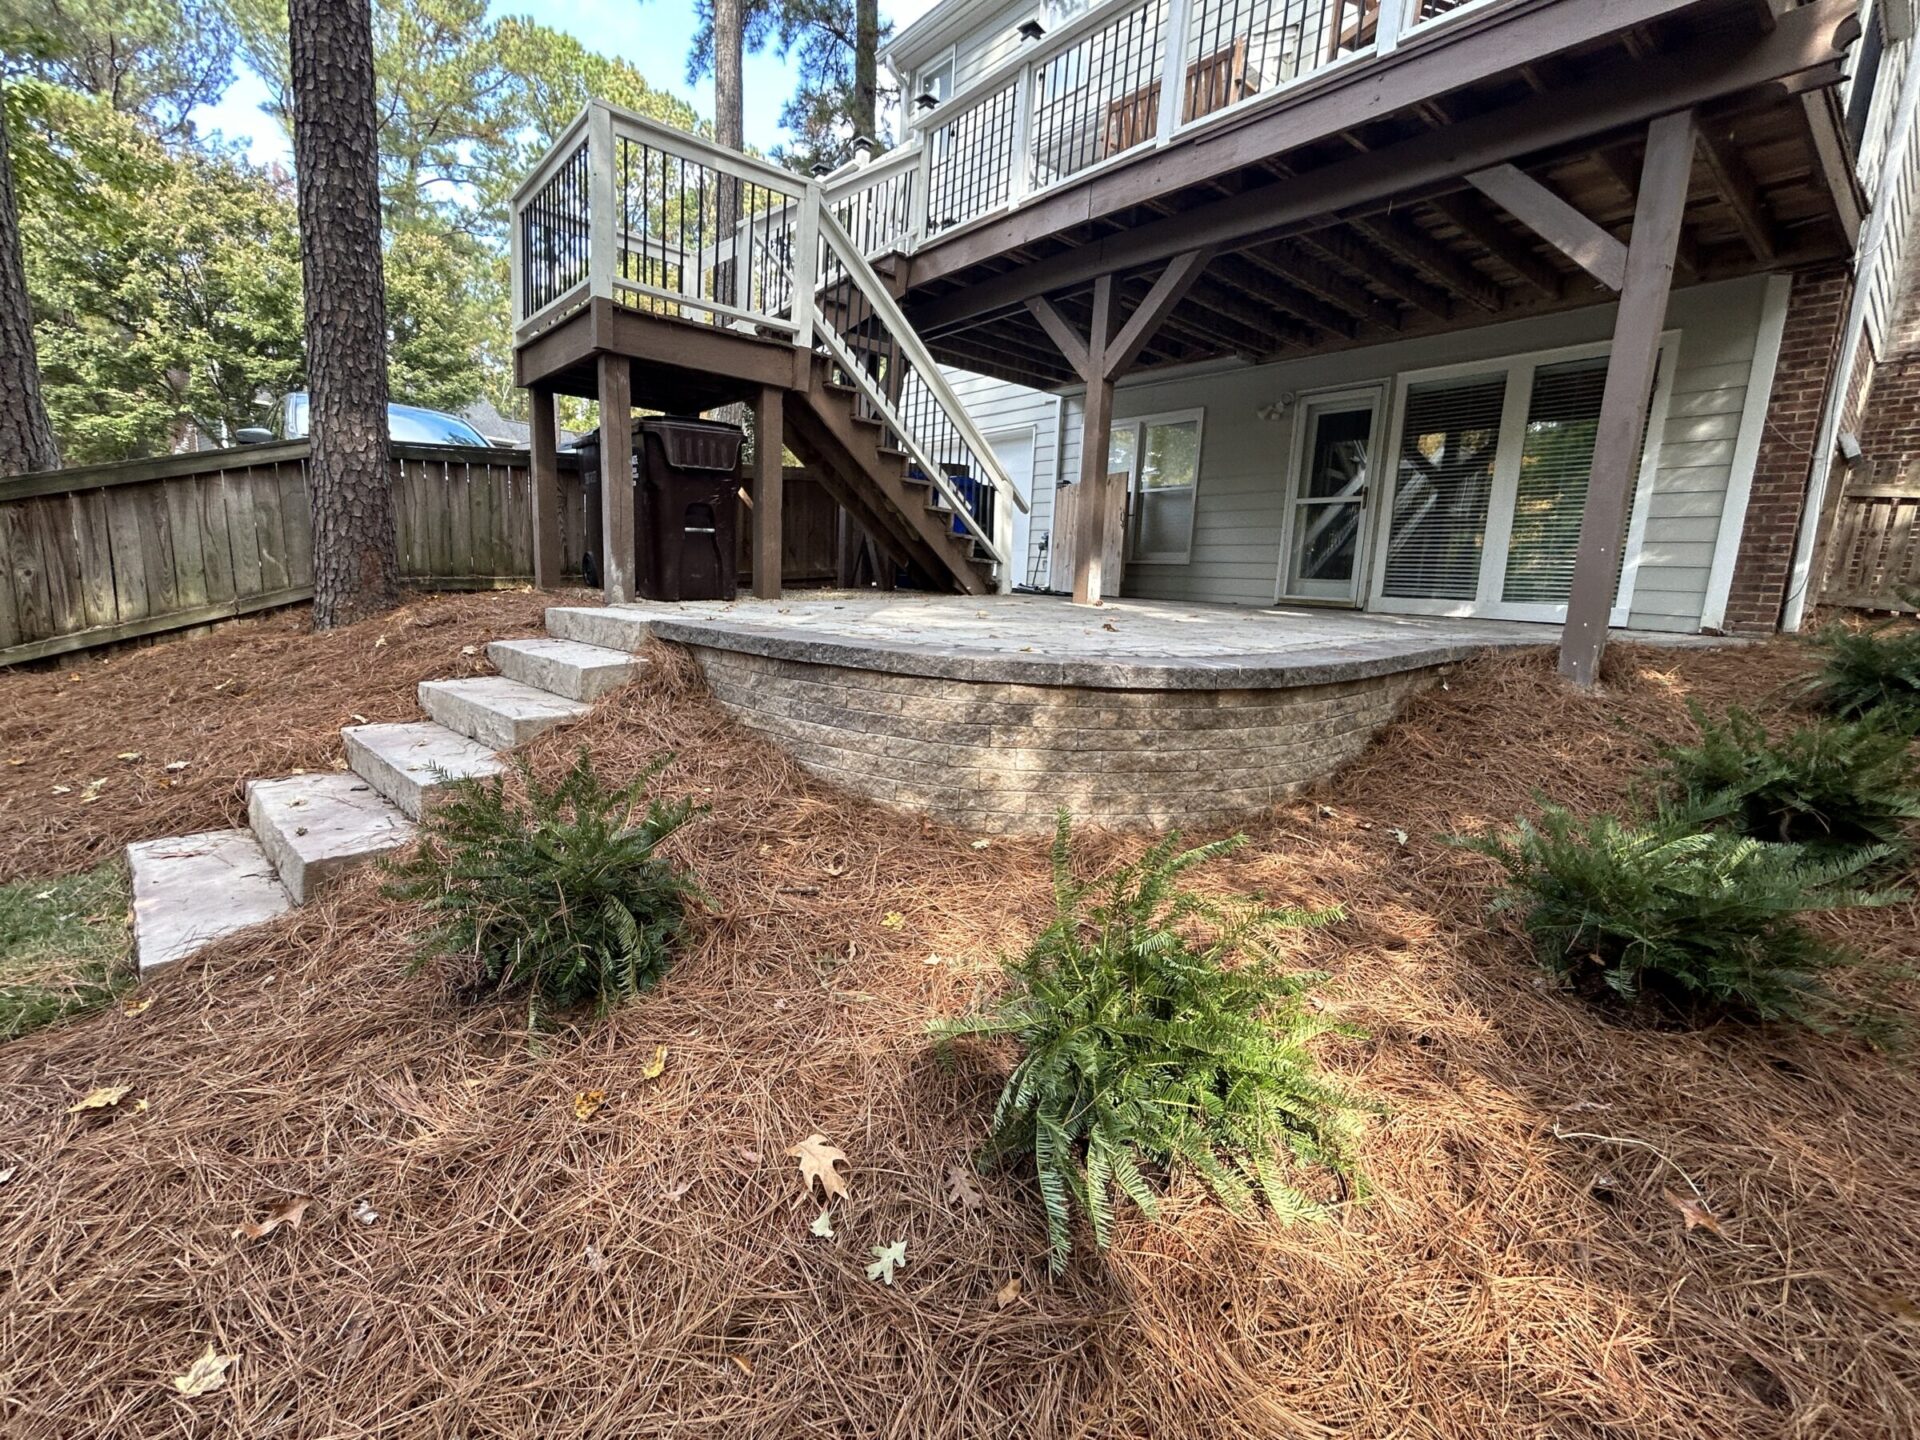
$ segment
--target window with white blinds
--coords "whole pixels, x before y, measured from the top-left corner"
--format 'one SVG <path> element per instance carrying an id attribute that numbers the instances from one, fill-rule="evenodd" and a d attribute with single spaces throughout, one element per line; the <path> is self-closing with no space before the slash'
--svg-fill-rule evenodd
<path id="1" fill-rule="evenodd" d="M 1413 599 L 1471 601 L 1477 597 L 1508 377 L 1504 371 L 1410 384 L 1405 399 L 1382 589 L 1384 595 Z"/>
<path id="2" fill-rule="evenodd" d="M 1502 596 L 1509 603 L 1565 603 L 1569 594 L 1590 475 L 1607 364 L 1605 356 L 1540 368 L 1535 371 L 1520 460 Z"/>

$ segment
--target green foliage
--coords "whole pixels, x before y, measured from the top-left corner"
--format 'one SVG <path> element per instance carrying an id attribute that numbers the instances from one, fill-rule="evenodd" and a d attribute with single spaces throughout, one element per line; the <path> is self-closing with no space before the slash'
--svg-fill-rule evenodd
<path id="1" fill-rule="evenodd" d="M 0 886 L 0 1041 L 9 1040 L 45 1024 L 107 1004 L 133 981 L 127 885 L 124 869 L 117 861 L 84 874 L 56 879 L 28 879 Z"/>
<path id="2" fill-rule="evenodd" d="M 1272 946 L 1277 933 L 1323 921 L 1328 915 L 1246 902 L 1221 904 L 1179 887 L 1186 872 L 1243 844 L 1244 836 L 1181 852 L 1173 835 L 1103 881 L 1079 885 L 1070 873 L 1068 821 L 1062 815 L 1053 848 L 1056 917 L 1022 956 L 1005 963 L 1014 988 L 991 1009 L 932 1027 L 943 1041 L 963 1036 L 1011 1037 L 1023 1048 L 993 1114 L 989 1152 L 1034 1156 L 1056 1272 L 1071 1255 L 1070 1211 L 1085 1214 L 1100 1249 L 1110 1242 L 1116 1190 L 1152 1218 L 1160 1211 L 1147 1167 L 1184 1166 L 1200 1174 L 1229 1209 L 1248 1214 L 1257 1194 L 1284 1217 L 1313 1215 L 1318 1207 L 1289 1183 L 1280 1150 L 1295 1164 L 1322 1164 L 1349 1175 L 1357 1102 L 1321 1075 L 1308 1047 L 1316 1035 L 1347 1030 L 1305 1008 L 1301 996 L 1321 976 L 1283 973 Z"/>
<path id="3" fill-rule="evenodd" d="M 1841 623 L 1826 626 L 1814 640 L 1825 657 L 1815 679 L 1814 700 L 1826 713 L 1850 720 L 1877 713 L 1888 721 L 1911 729 L 1920 728 L 1920 625 L 1898 620 L 1858 631 Z"/>
<path id="4" fill-rule="evenodd" d="M 1547 806 L 1539 825 L 1523 820 L 1512 832 L 1457 841 L 1499 862 L 1508 878 L 1494 909 L 1518 911 L 1544 966 L 1583 993 L 1633 1000 L 1647 992 L 1688 1011 L 1727 1012 L 1766 1020 L 1787 1019 L 1824 1029 L 1844 1012 L 1822 977 L 1836 967 L 1856 963 L 1857 956 L 1808 932 L 1798 917 L 1805 911 L 1893 903 L 1901 895 L 1848 887 L 1850 881 L 1888 854 L 1882 846 L 1819 856 L 1798 845 L 1761 842 L 1735 832 L 1701 827 L 1719 816 L 1667 811 L 1640 825 L 1603 815 L 1581 822 L 1563 807 Z"/>
<path id="5" fill-rule="evenodd" d="M 297 222 L 287 183 L 234 157 L 196 149 L 170 150 L 137 119 L 69 90 L 28 82 L 17 87 L 16 107 L 27 121 L 15 135 L 20 164 L 22 238 L 46 402 L 68 464 L 119 459 L 171 450 L 192 426 L 212 436 L 273 420 L 279 397 L 300 384 L 304 369 Z"/>
<path id="6" fill-rule="evenodd" d="M 232 78 L 233 34 L 219 5 L 207 0 L 0 0 L 0 76 L 36 80 L 95 98 L 123 114 L 139 117 L 153 132 L 178 141 L 192 137 L 191 111 L 218 100 Z"/>
<path id="7" fill-rule="evenodd" d="M 592 1002 L 602 1011 L 650 986 L 664 970 L 682 933 L 685 905 L 700 893 L 692 877 L 658 850 L 696 812 L 692 802 L 645 799 L 665 759 L 625 786 L 609 787 L 600 780 L 584 747 L 572 768 L 553 786 L 542 785 L 523 756 L 515 758 L 518 798 L 504 776 L 462 782 L 423 822 L 419 848 L 394 866 L 391 894 L 423 903 L 434 921 L 424 953 L 468 957 L 474 964 L 476 990 L 529 993 L 534 1013 Z"/>
<path id="8" fill-rule="evenodd" d="M 1908 734 L 1877 719 L 1819 722 L 1796 729 L 1776 743 L 1757 719 L 1737 706 L 1729 710 L 1724 724 L 1712 723 L 1698 706 L 1690 707 L 1701 737 L 1698 746 L 1664 748 L 1658 780 L 1681 809 L 1724 813 L 1734 829 L 1757 840 L 1802 844 L 1819 849 L 1878 846 L 1897 856 L 1907 850 L 1907 829 L 1920 814 L 1920 773 Z"/>

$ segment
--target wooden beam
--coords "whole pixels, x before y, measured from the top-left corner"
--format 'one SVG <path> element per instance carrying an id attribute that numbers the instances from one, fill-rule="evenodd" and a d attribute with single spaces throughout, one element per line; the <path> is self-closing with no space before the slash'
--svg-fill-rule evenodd
<path id="1" fill-rule="evenodd" d="M 1075 548 L 1074 604 L 1100 605 L 1106 581 L 1120 579 L 1103 575 L 1104 541 L 1108 515 L 1117 497 L 1109 495 L 1108 456 L 1110 445 L 1114 382 L 1105 360 L 1111 339 L 1117 334 L 1116 289 L 1112 275 L 1102 275 L 1095 280 L 1093 313 L 1088 340 L 1087 388 L 1083 416 L 1080 474 L 1082 489 Z"/>
<path id="2" fill-rule="evenodd" d="M 1062 314 L 1051 300 L 1044 296 L 1034 296 L 1027 299 L 1026 306 L 1076 374 L 1084 379 L 1091 375 L 1091 364 L 1087 345 L 1071 322 Z"/>
<path id="3" fill-rule="evenodd" d="M 753 407 L 754 453 L 752 480 L 751 566 L 753 595 L 759 599 L 779 599 L 782 593 L 784 484 L 784 391 L 774 387 L 760 388 Z"/>
<path id="4" fill-rule="evenodd" d="M 1650 118 L 1793 77 L 1813 86 L 1837 82 L 1847 48 L 1858 33 L 1857 0 L 1815 0 L 1782 16 L 1771 32 L 1742 39 L 1721 34 L 1701 36 L 1624 70 L 1611 70 L 1302 175 L 1286 184 L 1252 189 L 1030 263 L 909 310 L 922 330 L 978 319 L 1035 295 L 1071 288 L 1098 274 L 1135 269 L 1200 245 L 1242 246 L 1336 219 L 1337 212 L 1394 195 L 1456 188 L 1462 174 L 1647 122 Z M 1377 74 L 1367 96 L 1344 88 L 1334 108 L 1278 107 L 1226 132 L 1205 131 L 1101 178 L 1102 184 L 1073 187 L 1022 207 L 1007 218 L 920 250 L 909 264 L 912 289 L 1147 200 L 1172 188 L 1320 140 L 1449 88 L 1431 82 L 1395 100 L 1409 73 L 1403 60 Z M 1558 33 L 1562 44 L 1543 39 L 1514 53 L 1548 54 L 1568 47 L 1574 29 L 1624 6 L 1547 5 L 1529 12 Z M 1438 56 L 1440 34 L 1407 58 Z M 1480 47 L 1492 32 L 1461 30 Z M 1620 28 L 1616 13 L 1603 28 L 1607 34 Z"/>
<path id="5" fill-rule="evenodd" d="M 1213 250 L 1204 248 L 1175 255 L 1156 279 L 1148 292 L 1104 351 L 1102 359 L 1105 379 L 1116 380 L 1138 355 L 1160 324 L 1200 278 L 1213 256 Z"/>
<path id="6" fill-rule="evenodd" d="M 636 547 L 632 436 L 631 363 L 624 355 L 600 352 L 597 362 L 598 379 L 602 533 L 601 566 L 606 604 L 631 602 L 635 597 Z"/>
<path id="7" fill-rule="evenodd" d="M 1742 159 L 1714 128 L 1702 127 L 1699 133 L 1699 152 L 1719 194 L 1732 213 L 1745 242 L 1759 261 L 1770 264 L 1776 257 L 1778 248 L 1764 202 L 1750 172 Z"/>
<path id="8" fill-rule="evenodd" d="M 1558 297 L 1563 285 L 1561 273 L 1535 253 L 1532 248 L 1506 228 L 1478 196 L 1465 191 L 1436 197 L 1432 202 L 1442 215 L 1472 241 L 1485 249 L 1535 291 L 1550 298 Z"/>
<path id="9" fill-rule="evenodd" d="M 1269 265 L 1262 265 L 1245 255 L 1216 257 L 1208 279 L 1239 292 L 1246 298 L 1241 304 L 1262 302 L 1321 331 L 1349 338 L 1358 331 L 1358 324 L 1347 312 L 1316 297 L 1292 283 L 1288 278 Z"/>
<path id="10" fill-rule="evenodd" d="M 556 398 L 552 391 L 541 386 L 530 390 L 530 499 L 533 540 L 534 585 L 538 590 L 557 589 L 563 582 L 561 499 L 558 465 Z"/>
<path id="11" fill-rule="evenodd" d="M 1509 163 L 1470 173 L 1466 178 L 1475 187 L 1608 288 L 1619 292 L 1625 284 L 1627 249 L 1625 245 L 1550 189 Z"/>
<path id="12" fill-rule="evenodd" d="M 1351 279 L 1336 268 L 1312 256 L 1296 243 L 1282 242 L 1266 248 L 1237 252 L 1240 257 L 1264 268 L 1274 269 L 1287 280 L 1353 316 L 1363 326 L 1391 331 L 1399 329 L 1399 317 L 1391 308 L 1362 284 Z"/>
<path id="13" fill-rule="evenodd" d="M 1502 289 L 1449 249 L 1403 219 L 1393 215 L 1380 215 L 1354 221 L 1354 228 L 1451 294 L 1492 313 L 1502 308 Z"/>
<path id="14" fill-rule="evenodd" d="M 1451 320 L 1455 313 L 1451 295 L 1430 284 L 1421 277 L 1404 270 L 1344 231 L 1328 229 L 1300 237 L 1300 244 L 1324 255 L 1392 293 L 1407 303 L 1441 320 Z"/>
<path id="15" fill-rule="evenodd" d="M 1696 131 L 1691 111 L 1659 118 L 1650 125 L 1625 276 L 1610 351 L 1560 651 L 1559 672 L 1584 688 L 1597 681 L 1621 562 L 1629 506 L 1641 460 L 1644 432 L 1691 173 Z"/>

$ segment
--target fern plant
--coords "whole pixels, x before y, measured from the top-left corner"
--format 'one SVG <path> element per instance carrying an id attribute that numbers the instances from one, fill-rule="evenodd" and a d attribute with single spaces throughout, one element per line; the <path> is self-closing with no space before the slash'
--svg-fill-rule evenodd
<path id="1" fill-rule="evenodd" d="M 542 785 L 523 756 L 513 758 L 519 786 L 510 788 L 504 775 L 462 782 L 423 820 L 419 848 L 394 866 L 390 894 L 424 904 L 433 922 L 421 953 L 469 957 L 476 991 L 528 992 L 533 1014 L 592 1002 L 601 1011 L 649 987 L 665 968 L 682 933 L 686 904 L 701 894 L 692 876 L 658 852 L 661 844 L 697 813 L 691 801 L 646 800 L 648 790 L 670 756 L 624 786 L 603 784 L 583 747 L 571 769 L 551 786 Z"/>
<path id="2" fill-rule="evenodd" d="M 1731 827 L 1754 839 L 1801 844 L 1821 850 L 1867 846 L 1885 846 L 1889 854 L 1905 854 L 1908 828 L 1920 815 L 1920 772 L 1908 734 L 1877 719 L 1814 722 L 1775 742 L 1757 719 L 1737 706 L 1728 710 L 1724 725 L 1710 721 L 1698 705 L 1689 705 L 1701 735 L 1697 746 L 1663 748 L 1657 779 L 1667 797 L 1683 809 L 1724 813 Z"/>
<path id="3" fill-rule="evenodd" d="M 1823 1030 L 1844 1011 L 1823 977 L 1836 967 L 1857 963 L 1856 955 L 1811 933 L 1798 919 L 1805 911 L 1893 903 L 1903 895 L 1848 884 L 1887 853 L 1884 847 L 1867 847 L 1822 857 L 1799 845 L 1768 843 L 1723 829 L 1701 828 L 1713 816 L 1668 811 L 1641 825 L 1602 815 L 1583 822 L 1561 807 L 1547 806 L 1538 825 L 1523 819 L 1512 832 L 1455 841 L 1499 861 L 1508 879 L 1493 908 L 1518 912 L 1544 966 L 1580 992 L 1632 1001 L 1648 993 L 1693 1013 L 1729 1012 L 1766 1020 L 1792 1020 Z"/>
<path id="4" fill-rule="evenodd" d="M 1815 702 L 1827 713 L 1847 720 L 1877 715 L 1891 725 L 1911 730 L 1920 729 L 1920 624 L 1892 621 L 1858 631 L 1843 625 L 1827 625 L 1814 640 L 1825 656 L 1812 682 Z"/>
<path id="5" fill-rule="evenodd" d="M 1281 1216 L 1315 1215 L 1319 1208 L 1288 1181 L 1293 1165 L 1322 1164 L 1350 1176 L 1358 1102 L 1319 1072 L 1308 1044 L 1326 1032 L 1356 1033 L 1305 1008 L 1301 996 L 1322 976 L 1281 972 L 1272 945 L 1277 932 L 1323 922 L 1334 914 L 1209 900 L 1180 887 L 1184 874 L 1244 843 L 1244 836 L 1182 851 L 1173 835 L 1104 880 L 1081 886 L 1071 876 L 1068 820 L 1062 815 L 1052 849 L 1055 918 L 1020 957 L 1004 962 L 1013 988 L 992 1008 L 932 1027 L 943 1042 L 966 1036 L 1013 1038 L 1023 1050 L 995 1106 L 987 1150 L 989 1157 L 1033 1156 L 1056 1273 L 1072 1254 L 1071 1213 L 1085 1215 L 1099 1249 L 1110 1243 L 1116 1193 L 1155 1219 L 1160 1210 L 1150 1170 L 1185 1166 L 1203 1177 L 1227 1208 L 1246 1215 L 1260 1196 Z"/>

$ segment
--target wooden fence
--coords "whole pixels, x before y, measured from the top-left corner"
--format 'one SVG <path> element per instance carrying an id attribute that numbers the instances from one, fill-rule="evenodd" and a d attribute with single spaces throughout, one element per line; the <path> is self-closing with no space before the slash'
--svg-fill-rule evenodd
<path id="1" fill-rule="evenodd" d="M 1903 469 L 1896 472 L 1871 469 L 1853 474 L 1841 491 L 1826 530 L 1820 603 L 1831 606 L 1884 611 L 1915 611 L 1914 597 L 1920 590 L 1920 474 Z"/>
<path id="2" fill-rule="evenodd" d="M 0 664 L 17 663 L 294 603 L 311 597 L 311 521 L 306 474 L 308 447 L 304 441 L 63 470 L 0 481 Z M 529 470 L 527 452 L 394 444 L 391 449 L 402 579 L 424 588 L 478 588 L 532 578 Z M 562 468 L 563 553 L 576 565 L 584 547 L 580 476 Z"/>
<path id="3" fill-rule="evenodd" d="M 306 472 L 308 444 L 298 441 L 71 469 L 0 480 L 0 667 L 297 603 L 311 597 L 311 516 Z M 406 584 L 425 589 L 476 589 L 531 580 L 534 565 L 528 452 L 396 444 L 390 447 L 401 574 Z M 783 572 L 788 584 L 820 584 L 834 581 L 837 508 L 824 487 L 802 470 L 786 471 Z M 577 579 L 586 543 L 583 485 L 575 455 L 561 453 L 561 544 L 567 576 Z M 743 577 L 747 522 L 741 517 Z"/>

